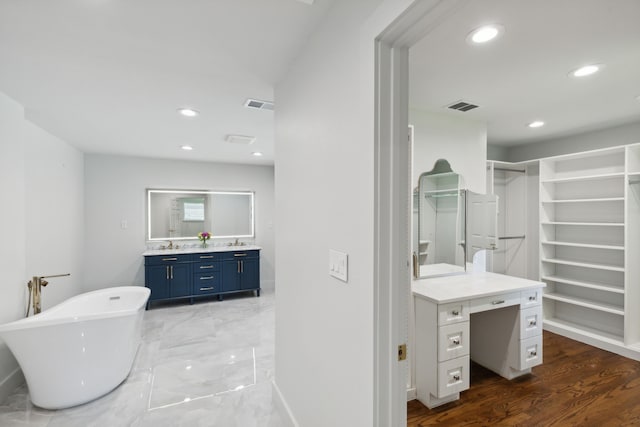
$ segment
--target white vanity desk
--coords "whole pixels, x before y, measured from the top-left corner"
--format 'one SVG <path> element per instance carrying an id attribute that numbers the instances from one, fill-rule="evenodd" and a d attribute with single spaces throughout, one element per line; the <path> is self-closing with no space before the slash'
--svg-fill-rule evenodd
<path id="1" fill-rule="evenodd" d="M 415 344 L 416 388 L 418 400 L 430 408 L 458 399 L 460 392 L 469 388 L 470 359 L 508 379 L 512 379 L 531 372 L 531 367 L 542 364 L 542 290 L 544 283 L 493 273 L 483 272 L 425 279 L 414 282 L 412 288 L 415 307 Z"/>

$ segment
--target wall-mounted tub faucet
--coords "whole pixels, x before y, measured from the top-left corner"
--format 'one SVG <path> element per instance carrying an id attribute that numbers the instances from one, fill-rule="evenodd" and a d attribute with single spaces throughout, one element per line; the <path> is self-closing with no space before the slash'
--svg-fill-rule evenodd
<path id="1" fill-rule="evenodd" d="M 49 283 L 47 281 L 42 279 L 49 278 L 70 276 L 70 272 L 66 274 L 43 276 L 33 276 L 31 281 L 28 282 L 29 296 L 29 301 L 27 305 L 27 312 L 25 317 L 28 317 L 31 305 L 32 302 L 34 315 L 41 312 L 41 293 L 42 287 L 47 285 Z"/>

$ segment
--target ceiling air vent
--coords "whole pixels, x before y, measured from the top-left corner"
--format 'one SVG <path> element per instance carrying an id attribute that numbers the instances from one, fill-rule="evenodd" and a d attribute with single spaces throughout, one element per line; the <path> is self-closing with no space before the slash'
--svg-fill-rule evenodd
<path id="1" fill-rule="evenodd" d="M 243 144 L 248 145 L 253 143 L 256 139 L 256 138 L 252 136 L 240 135 L 233 135 L 229 134 L 231 135 L 227 135 L 225 141 L 229 143 L 239 144 Z"/>
<path id="2" fill-rule="evenodd" d="M 244 105 L 245 107 L 250 108 L 264 110 L 274 110 L 274 106 L 273 102 L 268 101 L 264 101 L 252 99 L 247 99 Z"/>
<path id="3" fill-rule="evenodd" d="M 466 112 L 479 107 L 476 105 L 463 101 L 458 101 L 448 106 L 447 107 L 447 108 L 459 111 Z"/>

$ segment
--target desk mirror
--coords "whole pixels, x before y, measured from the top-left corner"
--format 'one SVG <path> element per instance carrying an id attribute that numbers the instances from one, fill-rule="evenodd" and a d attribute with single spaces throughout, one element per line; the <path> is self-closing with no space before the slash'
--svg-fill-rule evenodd
<path id="1" fill-rule="evenodd" d="M 202 191 L 178 190 L 158 190 L 148 189 L 147 194 L 147 204 L 148 240 L 189 239 L 197 238 L 199 232 L 207 231 L 211 233 L 213 238 L 241 238 L 254 237 L 254 192 Z"/>
<path id="2" fill-rule="evenodd" d="M 420 175 L 417 189 L 414 192 L 414 221 L 416 232 L 414 236 L 414 277 L 418 278 L 438 276 L 465 272 L 465 251 L 464 242 L 465 220 L 465 193 L 462 189 L 462 178 L 452 170 L 449 162 L 441 158 L 435 164 L 433 169 Z"/>

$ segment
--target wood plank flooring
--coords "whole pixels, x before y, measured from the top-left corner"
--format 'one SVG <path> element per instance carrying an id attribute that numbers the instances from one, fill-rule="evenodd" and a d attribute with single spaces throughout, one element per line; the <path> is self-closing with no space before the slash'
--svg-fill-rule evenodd
<path id="1" fill-rule="evenodd" d="M 609 352 L 592 347 L 549 332 L 544 331 L 544 342 L 543 365 L 533 368 L 531 374 L 509 381 L 478 365 L 472 364 L 470 389 L 461 393 L 461 400 L 430 410 L 416 400 L 408 402 L 408 427 L 419 427 L 435 425 L 464 426 L 619 426 L 640 425 L 640 363 Z"/>

